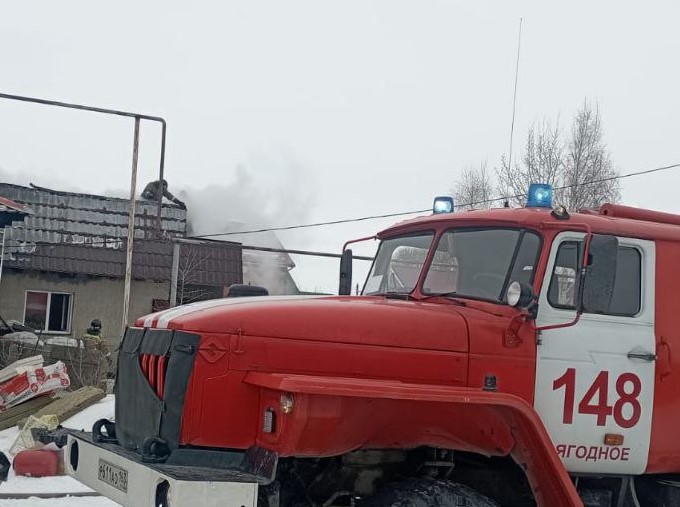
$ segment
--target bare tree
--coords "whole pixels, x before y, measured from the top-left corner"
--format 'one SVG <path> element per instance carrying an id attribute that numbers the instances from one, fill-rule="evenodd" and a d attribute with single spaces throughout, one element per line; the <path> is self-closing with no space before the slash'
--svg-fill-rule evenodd
<path id="1" fill-rule="evenodd" d="M 205 255 L 201 255 L 201 249 L 191 244 L 181 244 L 181 251 L 178 273 L 177 299 L 180 304 L 185 304 L 208 299 L 215 296 L 199 283 L 198 274 L 206 269 L 207 259 Z"/>
<path id="2" fill-rule="evenodd" d="M 504 196 L 508 196 L 509 202 L 516 205 L 524 205 L 526 191 L 530 184 L 536 182 L 547 183 L 555 187 L 561 186 L 561 176 L 564 170 L 564 146 L 561 136 L 558 122 L 553 126 L 549 121 L 545 120 L 539 124 L 533 124 L 528 130 L 525 148 L 521 162 L 511 167 L 503 155 L 501 162 L 501 167 L 498 171 L 499 193 Z"/>
<path id="3" fill-rule="evenodd" d="M 620 198 L 619 185 L 610 155 L 603 141 L 603 130 L 598 107 L 593 110 L 588 102 L 584 102 L 582 107 L 575 116 L 569 138 L 565 140 L 562 136 L 558 121 L 554 126 L 548 121 L 532 125 L 528 131 L 526 144 L 521 161 L 510 167 L 504 156 L 497 174 L 499 183 L 498 192 L 515 205 L 524 205 L 526 198 L 524 194 L 531 183 L 549 183 L 555 188 L 555 201 L 573 210 L 596 207 L 606 202 L 617 202 Z"/>
<path id="4" fill-rule="evenodd" d="M 493 191 L 493 186 L 490 173 L 487 169 L 487 164 L 485 160 L 476 167 L 470 166 L 464 168 L 461 177 L 455 182 L 451 192 L 454 198 L 455 205 L 464 209 L 487 209 L 491 207 L 491 202 Z"/>
<path id="5" fill-rule="evenodd" d="M 598 106 L 593 110 L 588 102 L 584 102 L 582 109 L 575 115 L 565 161 L 565 168 L 563 180 L 563 185 L 569 187 L 562 190 L 562 198 L 565 205 L 572 209 L 579 209 L 599 206 L 605 202 L 617 202 L 620 198 L 619 180 L 615 177 L 619 174 L 614 168 L 611 158 L 603 139 L 603 130 Z"/>

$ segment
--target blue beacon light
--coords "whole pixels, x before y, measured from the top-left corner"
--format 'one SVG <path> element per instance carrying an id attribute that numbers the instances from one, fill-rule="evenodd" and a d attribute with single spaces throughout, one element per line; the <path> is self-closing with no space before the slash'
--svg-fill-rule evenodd
<path id="1" fill-rule="evenodd" d="M 552 186 L 548 184 L 538 183 L 534 183 L 529 186 L 528 195 L 525 207 L 530 208 L 552 208 L 553 194 Z"/>
<path id="2" fill-rule="evenodd" d="M 435 197 L 433 207 L 433 214 L 452 213 L 454 210 L 454 201 L 453 197 L 449 196 L 439 196 Z"/>

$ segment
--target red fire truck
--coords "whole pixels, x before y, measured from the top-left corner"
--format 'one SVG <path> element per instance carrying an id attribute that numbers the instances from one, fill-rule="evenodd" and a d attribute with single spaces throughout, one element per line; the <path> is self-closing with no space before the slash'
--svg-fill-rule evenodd
<path id="1" fill-rule="evenodd" d="M 677 319 L 680 308 L 680 216 L 615 205 L 572 213 L 551 203 L 551 188 L 532 184 L 526 207 L 452 213 L 452 199 L 436 199 L 433 214 L 400 223 L 376 235 L 380 243 L 361 296 L 351 296 L 351 250 L 345 250 L 341 264 L 341 295 L 324 297 L 246 297 L 221 299 L 177 307 L 141 318 L 124 335 L 117 366 L 115 421 L 101 420 L 89 432 L 71 434 L 66 454 L 68 473 L 111 499 L 128 506 L 366 507 L 509 506 L 680 506 L 680 495 L 675 476 L 680 468 L 680 333 Z"/>

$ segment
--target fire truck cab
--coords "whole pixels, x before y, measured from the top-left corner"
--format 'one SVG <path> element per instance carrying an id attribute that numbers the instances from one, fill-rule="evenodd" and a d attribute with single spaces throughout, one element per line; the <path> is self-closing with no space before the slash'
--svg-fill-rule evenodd
<path id="1" fill-rule="evenodd" d="M 569 214 L 562 206 L 552 207 L 552 190 L 544 184 L 530 188 L 526 207 L 452 213 L 453 200 L 436 199 L 432 215 L 405 221 L 377 234 L 380 244 L 361 296 L 342 295 L 351 287 L 351 251 L 346 248 L 341 265 L 341 296 L 228 298 L 179 307 L 143 317 L 126 334 L 119 355 L 115 422 L 100 420 L 91 433 L 74 433 L 70 439 L 66 466 L 74 477 L 126 506 L 186 505 L 192 497 L 207 505 L 278 507 L 320 506 L 569 506 L 678 505 L 680 498 L 674 476 L 680 471 L 680 380 L 680 332 L 676 322 L 680 299 L 680 216 L 614 205 Z"/>

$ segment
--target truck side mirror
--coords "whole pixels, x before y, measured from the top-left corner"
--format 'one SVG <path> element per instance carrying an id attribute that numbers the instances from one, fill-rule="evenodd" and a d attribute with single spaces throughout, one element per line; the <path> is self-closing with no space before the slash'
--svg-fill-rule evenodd
<path id="1" fill-rule="evenodd" d="M 351 249 L 345 249 L 342 254 L 340 262 L 339 286 L 338 295 L 351 295 L 353 254 Z"/>
<path id="2" fill-rule="evenodd" d="M 579 307 L 581 312 L 596 313 L 605 313 L 609 311 L 617 269 L 618 247 L 618 240 L 615 236 L 603 235 L 593 235 L 591 239 L 588 254 L 588 267 L 583 281 L 582 294 Z"/>

